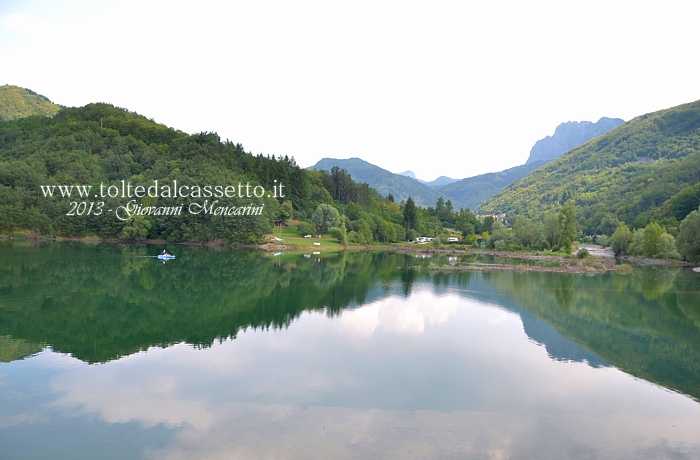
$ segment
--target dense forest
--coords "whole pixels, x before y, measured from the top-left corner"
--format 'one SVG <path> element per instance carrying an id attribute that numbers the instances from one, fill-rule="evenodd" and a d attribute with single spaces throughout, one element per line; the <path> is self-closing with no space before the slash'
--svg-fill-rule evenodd
<path id="1" fill-rule="evenodd" d="M 171 241 L 220 241 L 230 243 L 256 243 L 268 232 L 275 221 L 296 219 L 311 225 L 313 215 L 322 204 L 333 207 L 341 218 L 337 223 L 349 242 L 365 244 L 401 241 L 418 234 L 438 235 L 442 230 L 442 221 L 454 222 L 457 213 L 449 201 L 439 220 L 435 209 L 416 207 L 411 199 L 396 204 L 392 196 L 383 197 L 365 183 L 356 183 L 344 169 L 334 168 L 329 172 L 304 170 L 298 167 L 293 158 L 253 155 L 229 140 L 222 141 L 216 133 L 187 134 L 157 123 L 143 116 L 106 104 L 91 104 L 80 108 L 64 108 L 53 117 L 36 116 L 0 122 L 0 233 L 22 236 L 37 235 L 52 236 L 117 238 L 133 240 L 164 239 Z M 192 189 L 207 186 L 220 191 L 227 186 L 233 187 L 233 196 L 209 196 L 209 212 L 192 213 L 187 210 L 193 202 L 199 211 L 207 196 L 204 191 L 195 197 Z M 171 191 L 153 196 L 133 196 L 135 186 L 145 189 L 156 184 L 160 187 L 176 185 L 190 190 L 189 197 L 177 196 Z M 258 214 L 217 215 L 211 206 L 214 201 L 219 209 L 260 209 Z M 82 196 L 75 187 L 68 198 L 58 186 L 90 186 L 89 196 Z M 241 194 L 240 184 L 249 185 L 248 193 Z M 129 212 L 139 206 L 149 212 Z M 124 196 L 125 184 L 130 184 L 128 197 Z M 252 194 L 256 186 L 266 194 Z M 112 187 L 116 197 L 106 193 Z M 164 212 L 179 208 L 180 213 Z"/>

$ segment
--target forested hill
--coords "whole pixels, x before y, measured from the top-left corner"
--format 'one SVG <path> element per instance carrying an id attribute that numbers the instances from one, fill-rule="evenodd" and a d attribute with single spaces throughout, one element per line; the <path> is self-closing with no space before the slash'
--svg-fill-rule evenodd
<path id="1" fill-rule="evenodd" d="M 642 227 L 652 219 L 668 218 L 681 220 L 694 209 L 698 208 L 700 195 L 700 100 L 676 107 L 640 116 L 597 138 L 575 149 L 506 188 L 482 205 L 480 209 L 482 213 L 503 212 L 520 214 L 536 218 L 572 199 L 586 221 L 583 229 L 594 228 L 605 213 L 611 212 L 620 220 Z"/>
<path id="2" fill-rule="evenodd" d="M 236 243 L 255 243 L 269 230 L 274 219 L 291 217 L 308 218 L 320 203 L 347 202 L 351 201 L 367 207 L 379 195 L 365 184 L 357 184 L 348 176 L 306 171 L 298 167 L 293 159 L 247 154 L 241 145 L 222 140 L 214 133 L 188 134 L 159 124 L 140 115 L 106 104 L 91 104 L 80 108 L 64 108 L 53 117 L 37 116 L 0 122 L 0 233 L 32 233 L 44 235 L 137 239 L 166 239 L 172 241 L 220 241 Z M 154 211 L 129 217 L 125 209 L 132 198 L 123 196 L 122 180 L 126 184 L 149 186 L 156 183 L 170 187 L 170 193 L 139 198 L 136 203 Z M 234 186 L 233 196 L 209 197 L 208 201 L 235 213 L 223 215 L 195 207 L 206 203 L 206 192 L 195 195 L 194 187 Z M 88 195 L 65 197 L 55 187 L 53 196 L 46 196 L 43 188 L 78 185 L 92 187 Z M 188 197 L 171 194 L 174 183 L 187 187 Z M 119 196 L 104 196 L 103 192 L 110 186 L 118 187 Z M 255 197 L 251 192 L 256 185 L 266 192 Z M 121 207 L 126 219 L 117 218 L 115 211 Z M 188 213 L 188 206 L 193 203 L 198 214 Z M 274 191 L 277 184 L 284 184 L 284 190 Z"/>
<path id="3" fill-rule="evenodd" d="M 30 90 L 11 85 L 0 86 L 0 121 L 5 120 L 11 120 L 36 115 L 54 116 L 60 110 L 60 106 L 51 102 L 49 99 Z"/>

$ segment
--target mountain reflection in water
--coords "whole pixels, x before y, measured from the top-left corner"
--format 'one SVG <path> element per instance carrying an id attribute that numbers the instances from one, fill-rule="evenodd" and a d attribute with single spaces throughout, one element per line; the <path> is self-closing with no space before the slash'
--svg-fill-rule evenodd
<path id="1" fill-rule="evenodd" d="M 24 458 L 74 458 L 100 454 L 102 458 L 271 457 L 318 458 L 392 458 L 450 456 L 461 458 L 650 458 L 700 455 L 700 393 L 700 291 L 696 275 L 689 270 L 648 268 L 630 274 L 582 275 L 523 272 L 440 272 L 419 269 L 440 262 L 440 254 L 424 261 L 407 255 L 372 252 L 325 254 L 321 259 L 288 254 L 273 258 L 257 251 L 181 247 L 176 261 L 165 266 L 147 257 L 153 248 L 145 245 L 0 244 L 0 344 L 4 344 L 0 369 L 0 444 L 11 453 L 24 452 Z M 105 445 L 120 447 L 104 457 Z"/>

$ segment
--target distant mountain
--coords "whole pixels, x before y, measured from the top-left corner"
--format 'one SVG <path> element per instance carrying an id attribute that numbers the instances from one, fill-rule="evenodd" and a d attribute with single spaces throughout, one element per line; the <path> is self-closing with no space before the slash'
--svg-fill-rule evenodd
<path id="1" fill-rule="evenodd" d="M 623 120 L 603 117 L 598 122 L 594 123 L 587 121 L 562 123 L 555 130 L 555 134 L 547 137 L 536 142 L 525 165 L 517 166 L 500 172 L 485 174 L 464 179 L 437 187 L 438 192 L 457 198 L 473 211 L 485 201 L 512 183 L 525 177 L 535 170 L 560 156 L 570 149 L 578 146 L 594 137 L 601 135 L 622 124 Z"/>
<path id="2" fill-rule="evenodd" d="M 462 202 L 449 196 L 443 195 L 431 187 L 417 180 L 405 175 L 395 174 L 365 161 L 359 158 L 341 159 L 324 158 L 308 169 L 312 169 L 329 171 L 335 166 L 346 170 L 356 182 L 364 182 L 385 196 L 391 193 L 397 203 L 411 196 L 416 204 L 423 207 L 434 207 L 441 195 L 446 200 L 451 200 L 455 209 L 463 207 Z"/>
<path id="3" fill-rule="evenodd" d="M 60 110 L 60 106 L 51 102 L 49 99 L 30 90 L 11 85 L 0 86 L 0 121 L 11 120 L 36 115 L 54 116 Z"/>
<path id="4" fill-rule="evenodd" d="M 483 204 L 480 209 L 484 213 L 499 212 L 515 213 L 537 217 L 572 198 L 588 225 L 608 212 L 635 226 L 644 226 L 651 219 L 674 217 L 681 220 L 693 206 L 687 204 L 700 198 L 700 122 L 700 101 L 691 103 L 637 117 L 613 130 L 578 147 L 506 188 Z"/>
<path id="5" fill-rule="evenodd" d="M 460 197 L 464 207 L 474 210 L 486 200 L 510 184 L 526 176 L 546 163 L 544 160 L 514 167 L 500 172 L 484 174 L 464 179 L 435 188 L 447 196 Z"/>
<path id="6" fill-rule="evenodd" d="M 416 176 L 412 171 L 408 170 L 399 174 L 405 176 L 406 176 L 414 179 L 422 183 L 431 187 L 436 187 L 449 184 L 450 183 L 455 182 L 459 179 L 453 179 L 446 176 L 441 176 L 434 180 L 429 182 L 419 179 Z"/>
<path id="7" fill-rule="evenodd" d="M 439 196 L 452 201 L 454 209 L 467 208 L 474 210 L 487 200 L 514 182 L 519 180 L 573 148 L 577 147 L 589 140 L 604 134 L 625 122 L 621 119 L 604 117 L 595 123 L 587 121 L 562 123 L 556 128 L 553 136 L 549 136 L 536 142 L 525 165 L 517 166 L 500 172 L 484 174 L 464 179 L 457 180 L 442 176 L 431 182 L 425 182 L 418 179 L 412 171 L 405 171 L 400 174 L 395 174 L 357 158 L 342 160 L 325 158 L 309 169 L 329 170 L 334 166 L 346 169 L 354 180 L 367 183 L 385 196 L 391 193 L 398 202 L 411 196 L 419 207 L 434 206 Z"/>
<path id="8" fill-rule="evenodd" d="M 430 182 L 425 182 L 425 184 L 431 187 L 438 187 L 450 184 L 458 181 L 458 179 L 453 179 L 449 177 L 445 176 L 441 176 L 436 179 Z"/>
<path id="9" fill-rule="evenodd" d="M 604 134 L 624 123 L 624 120 L 617 118 L 611 118 L 603 117 L 595 123 L 588 121 L 574 122 L 570 121 L 561 124 L 556 128 L 553 136 L 546 136 L 544 139 L 538 140 L 532 148 L 526 164 L 537 162 L 549 162 L 559 157 L 571 149 L 581 145 L 591 139 Z"/>

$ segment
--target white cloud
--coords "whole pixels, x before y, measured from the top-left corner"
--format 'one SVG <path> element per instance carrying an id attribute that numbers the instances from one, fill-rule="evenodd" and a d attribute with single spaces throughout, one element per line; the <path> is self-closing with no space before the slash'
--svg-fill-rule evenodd
<path id="1" fill-rule="evenodd" d="M 410 298 L 392 296 L 354 310 L 345 310 L 340 319 L 338 327 L 342 329 L 356 333 L 364 337 L 370 337 L 378 328 L 388 332 L 418 334 L 424 332 L 426 325 L 440 325 L 456 314 L 458 306 L 464 300 L 454 295 L 437 297 L 428 291 L 415 292 Z"/>

